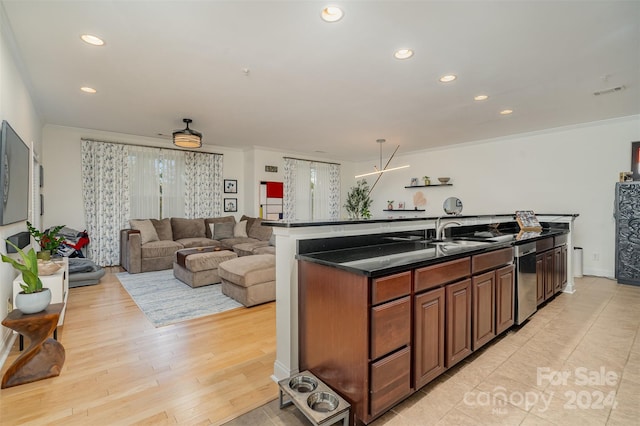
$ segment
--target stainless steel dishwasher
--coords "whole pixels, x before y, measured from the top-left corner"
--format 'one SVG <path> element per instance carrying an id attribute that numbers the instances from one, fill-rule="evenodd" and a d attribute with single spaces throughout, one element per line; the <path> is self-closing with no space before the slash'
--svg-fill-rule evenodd
<path id="1" fill-rule="evenodd" d="M 515 323 L 520 325 L 537 310 L 537 293 L 536 260 L 536 244 L 534 242 L 515 246 L 516 274 L 516 295 L 515 318 Z"/>

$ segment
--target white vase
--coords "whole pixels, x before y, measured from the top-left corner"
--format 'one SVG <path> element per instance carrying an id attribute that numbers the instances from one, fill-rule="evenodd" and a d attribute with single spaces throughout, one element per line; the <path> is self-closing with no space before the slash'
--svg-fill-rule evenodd
<path id="1" fill-rule="evenodd" d="M 22 291 L 16 295 L 14 303 L 17 309 L 19 309 L 24 314 L 31 314 L 40 312 L 46 309 L 49 305 L 51 301 L 51 293 L 49 288 L 42 288 L 44 289 L 40 292 L 26 294 Z"/>

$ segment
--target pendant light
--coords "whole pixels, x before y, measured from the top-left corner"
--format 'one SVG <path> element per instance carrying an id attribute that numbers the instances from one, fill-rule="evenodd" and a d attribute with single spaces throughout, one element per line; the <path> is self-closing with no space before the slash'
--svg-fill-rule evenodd
<path id="1" fill-rule="evenodd" d="M 173 132 L 173 144 L 179 147 L 184 148 L 202 148 L 202 133 L 196 131 L 189 128 L 189 124 L 193 121 L 188 118 L 184 118 L 182 122 L 186 123 L 186 128 L 182 130 L 178 130 Z"/>

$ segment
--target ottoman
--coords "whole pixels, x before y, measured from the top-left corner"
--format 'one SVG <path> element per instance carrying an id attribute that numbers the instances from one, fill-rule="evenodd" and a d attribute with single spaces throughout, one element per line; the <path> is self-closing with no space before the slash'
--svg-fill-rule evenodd
<path id="1" fill-rule="evenodd" d="M 245 256 L 223 262 L 219 266 L 219 275 L 222 280 L 222 293 L 228 296 L 248 307 L 276 300 L 275 299 L 275 256 L 270 254 Z"/>
<path id="2" fill-rule="evenodd" d="M 174 275 L 177 279 L 194 288 L 221 282 L 218 272 L 218 267 L 220 263 L 238 257 L 234 252 L 226 250 L 217 250 L 213 247 L 205 247 L 203 248 L 198 248 L 178 250 L 175 255 L 175 260 L 173 264 L 173 269 Z"/>

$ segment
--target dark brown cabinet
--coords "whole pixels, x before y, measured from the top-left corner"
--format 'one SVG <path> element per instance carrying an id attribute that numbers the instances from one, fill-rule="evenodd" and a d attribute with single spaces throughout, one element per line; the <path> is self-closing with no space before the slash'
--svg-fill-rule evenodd
<path id="1" fill-rule="evenodd" d="M 473 317 L 473 332 L 472 349 L 476 350 L 491 340 L 496 336 L 495 325 L 495 297 L 496 275 L 494 270 L 486 273 L 474 276 L 472 277 Z"/>
<path id="2" fill-rule="evenodd" d="M 445 363 L 445 290 L 441 287 L 415 296 L 414 307 L 414 387 L 418 389 L 437 377 L 446 370 Z"/>
<path id="3" fill-rule="evenodd" d="M 496 319 L 496 336 L 510 328 L 515 322 L 515 270 L 514 265 L 508 265 L 501 268 L 496 271 L 496 299 L 495 303 Z"/>
<path id="4" fill-rule="evenodd" d="M 309 370 L 348 400 L 352 407 L 351 423 L 370 423 L 394 405 L 428 383 L 459 362 L 513 324 L 514 315 L 513 248 L 502 249 L 447 261 L 438 264 L 377 278 L 370 278 L 340 269 L 302 260 L 298 262 L 299 284 L 299 360 L 300 370 Z"/>
<path id="5" fill-rule="evenodd" d="M 568 250 L 566 244 L 566 236 L 562 236 L 558 243 L 563 245 L 554 247 L 554 238 L 549 238 L 536 242 L 537 253 L 536 258 L 537 294 L 537 304 L 539 305 L 548 300 L 556 294 L 561 292 L 567 282 L 567 262 Z"/>
<path id="6" fill-rule="evenodd" d="M 471 336 L 471 324 L 472 320 L 471 315 L 472 300 L 471 279 L 465 279 L 465 280 L 445 286 L 446 300 L 446 355 L 445 364 L 448 369 L 472 353 Z"/>

